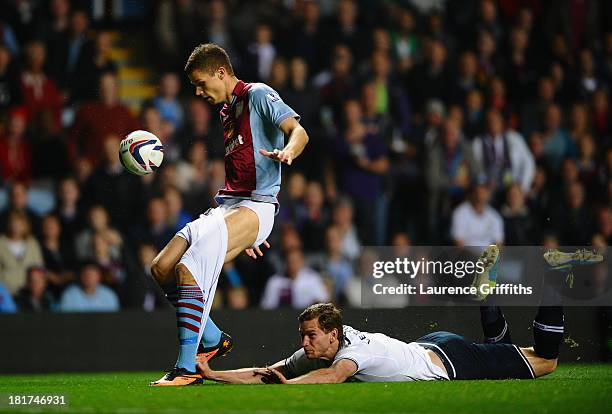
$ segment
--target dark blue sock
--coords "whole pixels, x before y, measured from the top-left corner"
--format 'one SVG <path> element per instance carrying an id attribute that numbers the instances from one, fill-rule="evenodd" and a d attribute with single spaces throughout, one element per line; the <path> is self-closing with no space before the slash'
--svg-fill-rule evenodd
<path id="1" fill-rule="evenodd" d="M 484 336 L 484 343 L 512 343 L 510 333 L 509 327 L 501 309 L 497 306 L 480 306 L 481 320 Z"/>
<path id="2" fill-rule="evenodd" d="M 563 338 L 564 328 L 564 319 L 563 308 L 560 306 L 540 306 L 533 323 L 534 349 L 537 355 L 546 359 L 554 359 L 558 358 L 560 345 Z"/>

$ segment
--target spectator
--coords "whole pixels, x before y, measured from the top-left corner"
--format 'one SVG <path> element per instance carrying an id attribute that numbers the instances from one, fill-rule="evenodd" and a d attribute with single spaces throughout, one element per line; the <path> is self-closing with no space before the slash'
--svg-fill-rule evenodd
<path id="1" fill-rule="evenodd" d="M 342 44 L 347 45 L 353 55 L 360 58 L 364 52 L 362 45 L 366 44 L 367 32 L 364 30 L 359 30 L 358 24 L 359 10 L 356 0 L 340 0 L 337 4 L 336 12 L 333 20 L 327 23 L 328 33 L 325 34 L 326 43 L 330 45 Z"/>
<path id="2" fill-rule="evenodd" d="M 77 79 L 73 79 L 71 87 L 72 95 L 73 100 L 77 102 L 92 100 L 96 98 L 101 76 L 106 73 L 118 73 L 118 66 L 111 56 L 112 40 L 110 32 L 104 31 L 100 31 L 96 34 L 95 41 L 95 46 L 90 56 L 85 56 L 82 66 L 79 70 L 79 75 Z"/>
<path id="3" fill-rule="evenodd" d="M 195 219 L 187 211 L 183 209 L 183 199 L 181 194 L 175 187 L 167 187 L 163 195 L 167 207 L 169 219 L 169 225 L 175 232 L 180 230 L 188 223 Z"/>
<path id="4" fill-rule="evenodd" d="M 117 295 L 109 288 L 101 284 L 102 273 L 98 265 L 87 263 L 80 269 L 79 282 L 81 283 L 72 285 L 65 290 L 61 298 L 59 308 L 63 312 L 114 312 L 120 310 L 119 301 Z"/>
<path id="5" fill-rule="evenodd" d="M 467 93 L 465 103 L 465 127 L 464 129 L 467 139 L 471 141 L 475 136 L 482 132 L 484 122 L 485 114 L 484 101 L 482 93 L 478 89 L 473 89 Z"/>
<path id="6" fill-rule="evenodd" d="M 593 215 L 591 209 L 585 202 L 584 186 L 580 183 L 576 181 L 572 183 L 569 183 L 565 190 L 563 202 L 561 203 L 553 210 L 549 224 L 551 230 L 558 234 L 561 245 L 576 246 L 585 245 L 589 244 L 595 231 Z"/>
<path id="7" fill-rule="evenodd" d="M 523 104 L 520 114 L 521 124 L 521 130 L 525 136 L 530 136 L 533 132 L 542 128 L 546 113 L 549 107 L 555 103 L 555 88 L 553 80 L 549 77 L 541 77 L 538 82 L 538 92 L 537 96 L 531 99 L 531 101 Z"/>
<path id="8" fill-rule="evenodd" d="M 359 256 L 361 248 L 361 244 L 358 237 L 357 232 L 353 223 L 353 207 L 350 200 L 344 198 L 337 201 L 333 209 L 332 223 L 337 228 L 342 240 L 342 255 L 350 260 L 354 260 Z"/>
<path id="9" fill-rule="evenodd" d="M 184 118 L 184 111 L 181 103 L 178 97 L 180 93 L 181 85 L 180 80 L 177 74 L 173 72 L 167 72 L 162 75 L 159 84 L 159 91 L 157 96 L 152 99 L 152 103 L 158 110 L 162 118 L 172 124 L 175 130 L 178 130 L 182 127 Z"/>
<path id="10" fill-rule="evenodd" d="M 376 98 L 373 105 L 375 113 L 386 118 L 394 124 L 404 136 L 409 134 L 411 129 L 411 121 L 412 115 L 409 100 L 404 90 L 398 83 L 393 74 L 390 60 L 387 54 L 381 51 L 372 53 L 371 60 L 370 89 Z M 386 136 L 385 131 L 381 130 L 376 133 Z"/>
<path id="11" fill-rule="evenodd" d="M 313 73 L 320 71 L 327 58 L 326 49 L 319 46 L 325 41 L 323 30 L 323 23 L 321 18 L 321 11 L 318 2 L 310 1 L 295 4 L 302 7 L 301 13 L 296 17 L 300 23 L 290 29 L 279 41 L 283 42 L 283 39 L 291 39 L 285 44 L 283 49 L 292 55 L 299 56 L 295 59 L 299 59 L 309 63 L 310 68 Z M 295 109 L 297 113 L 302 114 L 300 110 L 286 101 L 290 106 Z M 296 6 L 296 11 L 300 10 Z"/>
<path id="12" fill-rule="evenodd" d="M 74 243 L 68 242 L 62 238 L 62 230 L 60 222 L 57 216 L 51 214 L 44 217 L 42 221 L 42 232 L 41 245 L 44 262 L 44 266 L 47 272 L 46 276 L 54 293 L 59 293 L 68 282 L 74 279 L 74 272 L 76 265 L 75 248 Z"/>
<path id="13" fill-rule="evenodd" d="M 35 119 L 40 111 L 47 110 L 51 112 L 54 121 L 56 125 L 60 125 L 61 108 L 62 103 L 60 93 L 54 81 L 45 74 L 43 70 L 46 58 L 46 50 L 44 44 L 38 41 L 34 41 L 29 43 L 26 49 L 26 66 L 21 75 L 20 84 L 23 97 L 23 103 L 27 110 L 29 119 Z"/>
<path id="14" fill-rule="evenodd" d="M 534 60 L 529 51 L 530 42 L 528 31 L 518 27 L 514 27 L 510 34 L 510 45 L 506 59 L 507 63 L 505 68 L 503 78 L 505 79 L 509 97 L 514 105 L 519 105 L 530 97 L 530 88 L 533 88 L 536 78 L 536 74 L 534 66 Z"/>
<path id="15" fill-rule="evenodd" d="M 248 292 L 246 288 L 241 286 L 236 287 L 232 287 L 227 290 L 226 296 L 227 308 L 234 310 L 241 310 L 246 309 L 249 305 L 249 297 Z"/>
<path id="16" fill-rule="evenodd" d="M 223 135 L 218 123 L 211 120 L 210 106 L 198 96 L 189 100 L 185 125 L 179 135 L 180 143 L 182 147 L 182 155 L 189 157 L 189 152 L 194 144 L 198 142 L 202 142 L 207 150 L 206 158 L 214 159 L 223 159 L 224 153 L 223 140 L 219 138 Z"/>
<path id="17" fill-rule="evenodd" d="M 478 75 L 483 83 L 488 83 L 492 77 L 496 75 L 500 70 L 501 65 L 497 51 L 497 45 L 495 37 L 491 31 L 484 29 L 479 32 L 477 42 Z"/>
<path id="18" fill-rule="evenodd" d="M 7 229 L 6 235 L 0 235 L 0 283 L 4 284 L 11 294 L 15 294 L 21 288 L 25 285 L 26 279 L 27 269 L 34 266 L 43 266 L 43 259 L 41 249 L 39 243 L 31 234 L 31 226 L 28 218 L 23 212 L 17 211 L 11 211 L 8 216 Z"/>
<path id="19" fill-rule="evenodd" d="M 21 312 L 40 312 L 54 310 L 55 306 L 55 300 L 51 292 L 47 289 L 48 283 L 46 269 L 38 267 L 34 267 L 29 269 L 28 268 L 26 285 L 18 293 L 16 297 L 16 302 L 18 307 Z"/>
<path id="20" fill-rule="evenodd" d="M 0 281 L 0 313 L 17 313 L 17 307 L 15 303 L 11 294 L 4 285 Z"/>
<path id="21" fill-rule="evenodd" d="M 23 213 L 28 219 L 35 233 L 37 233 L 39 223 L 39 219 L 37 215 L 29 206 L 28 188 L 24 182 L 16 181 L 9 187 L 9 200 L 7 208 L 0 215 L 0 232 L 6 232 L 8 221 L 8 217 L 11 212 L 15 211 Z"/>
<path id="22" fill-rule="evenodd" d="M 473 143 L 473 152 L 475 161 L 491 186 L 494 193 L 498 194 L 504 191 L 510 184 L 515 183 L 519 184 L 523 192 L 529 191 L 535 172 L 535 162 L 523 137 L 516 132 L 505 127 L 501 113 L 494 109 L 487 114 L 487 131 L 485 135 L 476 138 Z"/>
<path id="23" fill-rule="evenodd" d="M 285 188 L 280 194 L 280 202 L 283 207 L 279 214 L 278 221 L 283 223 L 287 222 L 300 224 L 300 214 L 303 214 L 304 204 L 303 206 L 305 196 L 307 183 L 306 178 L 302 172 L 297 171 L 291 173 L 286 181 Z"/>
<path id="24" fill-rule="evenodd" d="M 355 81 L 352 74 L 353 56 L 349 48 L 343 44 L 337 44 L 333 51 L 331 69 L 328 71 L 324 71 L 315 77 L 313 81 L 314 86 L 319 88 L 319 92 L 321 99 L 322 108 L 323 126 L 327 129 L 328 133 L 333 133 L 335 126 L 340 124 L 343 112 L 345 99 L 353 94 L 355 89 Z"/>
<path id="25" fill-rule="evenodd" d="M 336 169 L 337 179 L 341 187 L 351 199 L 355 207 L 357 224 L 361 239 L 366 243 L 383 244 L 385 239 L 386 205 L 383 195 L 383 177 L 389 168 L 385 145 L 381 137 L 368 132 L 361 120 L 361 110 L 358 101 L 348 100 L 345 105 L 345 116 L 346 126 L 342 136 L 336 140 Z"/>
<path id="26" fill-rule="evenodd" d="M 57 125 L 53 118 L 53 114 L 48 110 L 42 110 L 34 121 L 33 138 L 31 144 L 32 150 L 32 173 L 34 180 L 58 180 L 63 177 L 70 173 L 70 163 L 66 148 L 65 137 L 59 125 Z"/>
<path id="27" fill-rule="evenodd" d="M 321 135 L 321 122 L 320 101 L 319 96 L 316 90 L 310 87 L 308 79 L 308 72 L 310 68 L 304 59 L 300 57 L 295 57 L 290 61 L 289 70 L 289 85 L 282 95 L 285 102 L 301 116 L 300 123 L 308 131 L 310 131 L 309 150 L 304 152 L 292 165 L 292 169 L 296 168 L 303 171 L 309 179 L 322 179 L 321 160 L 319 155 L 325 151 L 325 142 Z M 306 4 L 314 4 L 314 2 L 309 2 Z"/>
<path id="28" fill-rule="evenodd" d="M 168 243 L 175 233 L 172 227 L 168 223 L 169 221 L 168 208 L 163 198 L 155 197 L 150 200 L 147 207 L 147 221 L 143 228 L 140 230 L 141 236 L 146 240 L 151 240 L 158 251 L 160 250 Z"/>
<path id="29" fill-rule="evenodd" d="M 285 59 L 280 57 L 276 57 L 273 61 L 271 65 L 269 79 L 267 80 L 267 84 L 279 93 L 280 96 L 286 96 L 286 92 L 288 77 L 288 68 L 287 63 Z"/>
<path id="30" fill-rule="evenodd" d="M 547 108 L 545 116 L 543 136 L 544 146 L 543 150 L 545 160 L 549 168 L 554 171 L 558 169 L 563 159 L 576 153 L 575 144 L 571 139 L 567 131 L 562 125 L 562 114 L 561 109 L 557 104 L 552 104 Z"/>
<path id="31" fill-rule="evenodd" d="M 143 310 L 148 312 L 158 309 L 167 309 L 172 307 L 171 303 L 166 299 L 166 295 L 153 278 L 151 271 L 151 265 L 158 252 L 153 244 L 147 241 L 138 244 L 135 260 L 126 261 L 126 278 L 123 286 L 125 295 L 124 296 L 126 307 Z"/>
<path id="32" fill-rule="evenodd" d="M 107 211 L 102 205 L 94 205 L 89 209 L 88 216 L 88 227 L 80 232 L 76 238 L 76 248 L 77 258 L 79 261 L 94 260 L 95 256 L 94 241 L 94 237 L 98 235 L 102 236 L 104 240 L 108 243 L 110 256 L 114 260 L 119 260 L 122 256 L 123 237 L 116 228 L 111 227 L 110 219 Z"/>
<path id="33" fill-rule="evenodd" d="M 578 142 L 578 150 L 579 154 L 576 161 L 576 165 L 579 175 L 580 180 L 585 186 L 589 200 L 597 199 L 599 195 L 596 193 L 600 190 L 598 184 L 598 176 L 596 156 L 597 147 L 591 134 L 584 134 Z"/>
<path id="34" fill-rule="evenodd" d="M 63 31 L 58 37 L 50 39 L 48 43 L 49 47 L 49 58 L 47 63 L 48 73 L 55 81 L 60 88 L 71 95 L 73 94 L 73 86 L 81 81 L 81 76 L 87 76 L 90 68 L 88 64 L 93 60 L 94 48 L 94 43 L 88 37 L 89 23 L 89 19 L 85 11 L 81 10 L 75 10 L 71 12 L 68 30 Z"/>
<path id="35" fill-rule="evenodd" d="M 584 104 L 578 103 L 572 106 L 570 117 L 570 125 L 569 134 L 573 141 L 577 143 L 581 137 L 592 132 L 588 115 L 588 109 Z"/>
<path id="36" fill-rule="evenodd" d="M 9 48 L 4 44 L 0 43 L 0 112 L 4 112 L 10 107 L 21 103 L 21 90 L 19 86 L 19 79 L 13 56 Z"/>
<path id="37" fill-rule="evenodd" d="M 120 293 L 123 293 L 124 284 L 126 277 L 126 272 L 124 267 L 120 260 L 111 256 L 111 245 L 102 234 L 99 233 L 94 235 L 91 241 L 91 247 L 93 251 L 93 260 L 100 268 L 102 272 L 102 281 L 107 285 L 111 287 Z"/>
<path id="38" fill-rule="evenodd" d="M 452 239 L 456 245 L 460 247 L 467 246 L 487 246 L 494 243 L 501 244 L 504 242 L 504 231 L 502 218 L 496 210 L 489 205 L 490 191 L 488 187 L 485 183 L 477 183 L 473 187 L 468 199 L 462 203 L 453 211 L 450 231 Z"/>
<path id="39" fill-rule="evenodd" d="M 115 74 L 108 72 L 101 76 L 99 84 L 99 100 L 83 104 L 77 112 L 75 121 L 72 127 L 68 142 L 68 147 L 73 161 L 83 156 L 95 166 L 101 163 L 104 152 L 104 138 L 110 135 L 124 136 L 138 128 L 138 123 L 127 107 L 120 103 L 118 95 L 118 81 Z"/>
<path id="40" fill-rule="evenodd" d="M 84 188 L 89 204 L 104 204 L 112 222 L 120 228 L 125 229 L 134 222 L 134 217 L 138 217 L 139 213 L 144 206 L 134 196 L 140 192 L 140 182 L 138 177 L 126 171 L 121 164 L 118 151 L 120 140 L 119 136 L 112 134 L 104 137 L 101 157 L 102 163 L 94 171 Z"/>
<path id="41" fill-rule="evenodd" d="M 181 153 L 181 149 L 175 135 L 176 131 L 173 123 L 162 118 L 161 114 L 157 107 L 151 104 L 144 104 L 141 109 L 140 118 L 142 124 L 142 128 L 156 135 L 164 145 L 164 161 L 168 162 L 169 161 L 173 162 L 177 161 Z"/>
<path id="42" fill-rule="evenodd" d="M 334 226 L 329 226 L 326 232 L 326 247 L 325 262 L 323 268 L 325 275 L 330 278 L 333 284 L 333 298 L 342 303 L 346 302 L 345 293 L 346 287 L 349 281 L 353 276 L 353 269 L 350 262 L 342 253 L 342 239 L 339 230 Z"/>
<path id="43" fill-rule="evenodd" d="M 420 58 L 421 50 L 421 40 L 415 29 L 416 23 L 414 15 L 410 9 L 398 7 L 396 18 L 396 28 L 391 31 L 391 39 L 393 46 L 393 51 L 398 63 L 398 71 L 401 73 L 406 73 L 417 64 Z"/>
<path id="44" fill-rule="evenodd" d="M 464 51 L 459 58 L 458 76 L 455 80 L 452 92 L 452 101 L 456 103 L 461 103 L 465 102 L 466 97 L 469 92 L 481 86 L 477 78 L 478 68 L 478 62 L 475 54 L 470 51 Z"/>
<path id="45" fill-rule="evenodd" d="M 500 212 L 504 222 L 505 245 L 520 245 L 527 246 L 538 242 L 541 238 L 536 219 L 525 202 L 525 196 L 518 184 L 511 184 L 506 191 L 506 199 L 505 204 L 501 207 Z"/>
<path id="46" fill-rule="evenodd" d="M 48 43 L 53 43 L 63 36 L 69 30 L 71 5 L 69 0 L 52 0 L 49 2 L 49 16 L 47 19 L 43 19 L 38 26 L 39 38 L 46 39 Z"/>
<path id="47" fill-rule="evenodd" d="M 58 186 L 57 197 L 57 204 L 54 213 L 59 219 L 62 230 L 62 237 L 66 243 L 72 247 L 77 233 L 85 226 L 86 220 L 81 195 L 81 191 L 78 183 L 75 177 L 70 176 L 61 180 Z"/>
<path id="48" fill-rule="evenodd" d="M 441 137 L 434 142 L 429 154 L 426 164 L 426 176 L 429 192 L 429 227 L 431 232 L 441 236 L 442 229 L 448 228 L 452 211 L 459 202 L 463 200 L 470 184 L 470 178 L 477 175 L 478 171 L 472 153 L 472 148 L 463 138 L 458 122 L 454 119 L 449 119 L 445 121 Z"/>
<path id="49" fill-rule="evenodd" d="M 273 62 L 276 56 L 276 48 L 272 42 L 273 38 L 273 29 L 267 24 L 261 23 L 256 26 L 254 36 L 254 41 L 248 45 L 248 61 L 252 63 L 245 67 L 247 74 L 247 78 L 253 80 L 266 81 L 270 78 L 270 74 Z"/>
<path id="50" fill-rule="evenodd" d="M 321 184 L 315 181 L 312 181 L 307 184 L 304 199 L 304 203 L 298 216 L 296 221 L 301 234 L 304 245 L 304 250 L 308 252 L 319 252 L 324 249 L 325 231 L 330 219 L 328 210 L 324 206 L 325 199 Z"/>
<path id="51" fill-rule="evenodd" d="M 446 48 L 442 42 L 438 40 L 430 40 L 425 48 L 425 62 L 415 68 L 411 73 L 408 87 L 406 89 L 410 91 L 413 98 L 414 107 L 416 112 L 423 113 L 427 102 L 433 99 L 441 100 L 448 103 L 452 89 L 452 78 L 447 63 L 447 52 Z"/>
<path id="52" fill-rule="evenodd" d="M 320 275 L 313 270 L 305 266 L 303 252 L 299 249 L 294 249 L 286 253 L 286 265 L 284 274 L 276 274 L 269 279 L 266 286 L 261 303 L 261 307 L 265 309 L 272 309 L 285 306 L 290 306 L 294 308 L 303 308 L 318 302 L 327 302 L 331 299 L 329 293 Z"/>
<path id="53" fill-rule="evenodd" d="M 4 136 L 0 136 L 0 167 L 1 177 L 5 182 L 18 181 L 29 181 L 32 176 L 32 151 L 30 141 L 26 135 L 27 119 L 27 113 L 25 108 L 19 107 L 11 109 L 7 132 Z"/>
<path id="54" fill-rule="evenodd" d="M 608 95 L 604 90 L 598 89 L 600 90 L 595 91 L 592 97 L 592 109 L 591 124 L 595 132 L 600 136 L 605 138 L 609 143 L 610 139 L 609 135 L 612 129 L 610 126 L 610 115 Z"/>

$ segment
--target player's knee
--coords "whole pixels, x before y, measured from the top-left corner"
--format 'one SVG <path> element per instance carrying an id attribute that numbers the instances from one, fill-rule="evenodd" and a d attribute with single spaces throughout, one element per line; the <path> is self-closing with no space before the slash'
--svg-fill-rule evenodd
<path id="1" fill-rule="evenodd" d="M 555 371 L 557 367 L 558 363 L 558 359 L 552 359 L 547 361 L 546 370 L 547 370 L 547 374 L 549 374 Z"/>
<path id="2" fill-rule="evenodd" d="M 196 285 L 196 281 L 191 273 L 185 265 L 179 262 L 175 267 L 176 281 L 178 285 Z"/>
<path id="3" fill-rule="evenodd" d="M 556 359 L 541 359 L 537 365 L 536 374 L 537 377 L 539 377 L 547 375 L 553 373 L 556 369 L 558 360 Z"/>
<path id="4" fill-rule="evenodd" d="M 153 260 L 151 264 L 151 273 L 155 280 L 160 284 L 164 284 L 169 282 L 168 270 L 163 264 L 163 260 L 160 256 L 156 256 Z"/>

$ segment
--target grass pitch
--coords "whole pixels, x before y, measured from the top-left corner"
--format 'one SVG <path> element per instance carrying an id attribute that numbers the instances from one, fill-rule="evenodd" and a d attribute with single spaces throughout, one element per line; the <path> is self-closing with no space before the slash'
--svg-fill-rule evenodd
<path id="1" fill-rule="evenodd" d="M 612 413 L 612 365 L 564 365 L 550 376 L 535 380 L 423 382 L 401 383 L 357 383 L 289 386 L 277 385 L 226 385 L 207 383 L 201 386 L 181 387 L 147 387 L 148 382 L 159 377 L 162 373 L 109 373 L 0 376 L 0 412 L 15 413 L 21 412 L 112 413 L 132 414 L 147 413 L 159 413 L 174 414 L 194 412 L 219 413 L 403 413 L 506 413 L 511 414 L 534 413 Z M 33 395 L 67 395 L 67 406 L 61 407 L 35 406 L 11 406 L 7 404 L 9 395 Z"/>

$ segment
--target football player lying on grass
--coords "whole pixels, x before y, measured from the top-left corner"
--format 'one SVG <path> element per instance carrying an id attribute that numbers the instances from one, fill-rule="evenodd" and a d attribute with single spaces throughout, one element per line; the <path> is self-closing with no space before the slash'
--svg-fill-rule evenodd
<path id="1" fill-rule="evenodd" d="M 533 322 L 534 347 L 519 347 L 512 344 L 508 325 L 500 308 L 496 306 L 481 306 L 481 318 L 484 334 L 484 343 L 474 343 L 459 335 L 447 332 L 432 332 L 408 344 L 380 333 L 365 333 L 343 324 L 340 311 L 332 304 L 314 304 L 299 315 L 299 329 L 302 340 L 302 348 L 289 357 L 265 368 L 247 368 L 225 371 L 213 371 L 206 363 L 198 364 L 198 371 L 205 379 L 234 384 L 275 383 L 292 384 L 339 383 L 349 380 L 373 382 L 426 380 L 497 379 L 529 379 L 547 375 L 556 369 L 560 345 L 563 335 L 563 308 L 549 301 L 546 306 L 541 305 Z M 485 273 L 480 280 L 495 280 L 497 268 L 499 253 L 497 246 L 493 245 L 484 250 Z M 586 260 L 573 260 L 574 253 L 563 253 L 556 251 L 565 262 L 571 259 L 572 264 L 584 264 L 590 261 L 601 261 L 601 256 Z M 546 261 L 555 269 L 549 257 L 545 256 Z"/>

